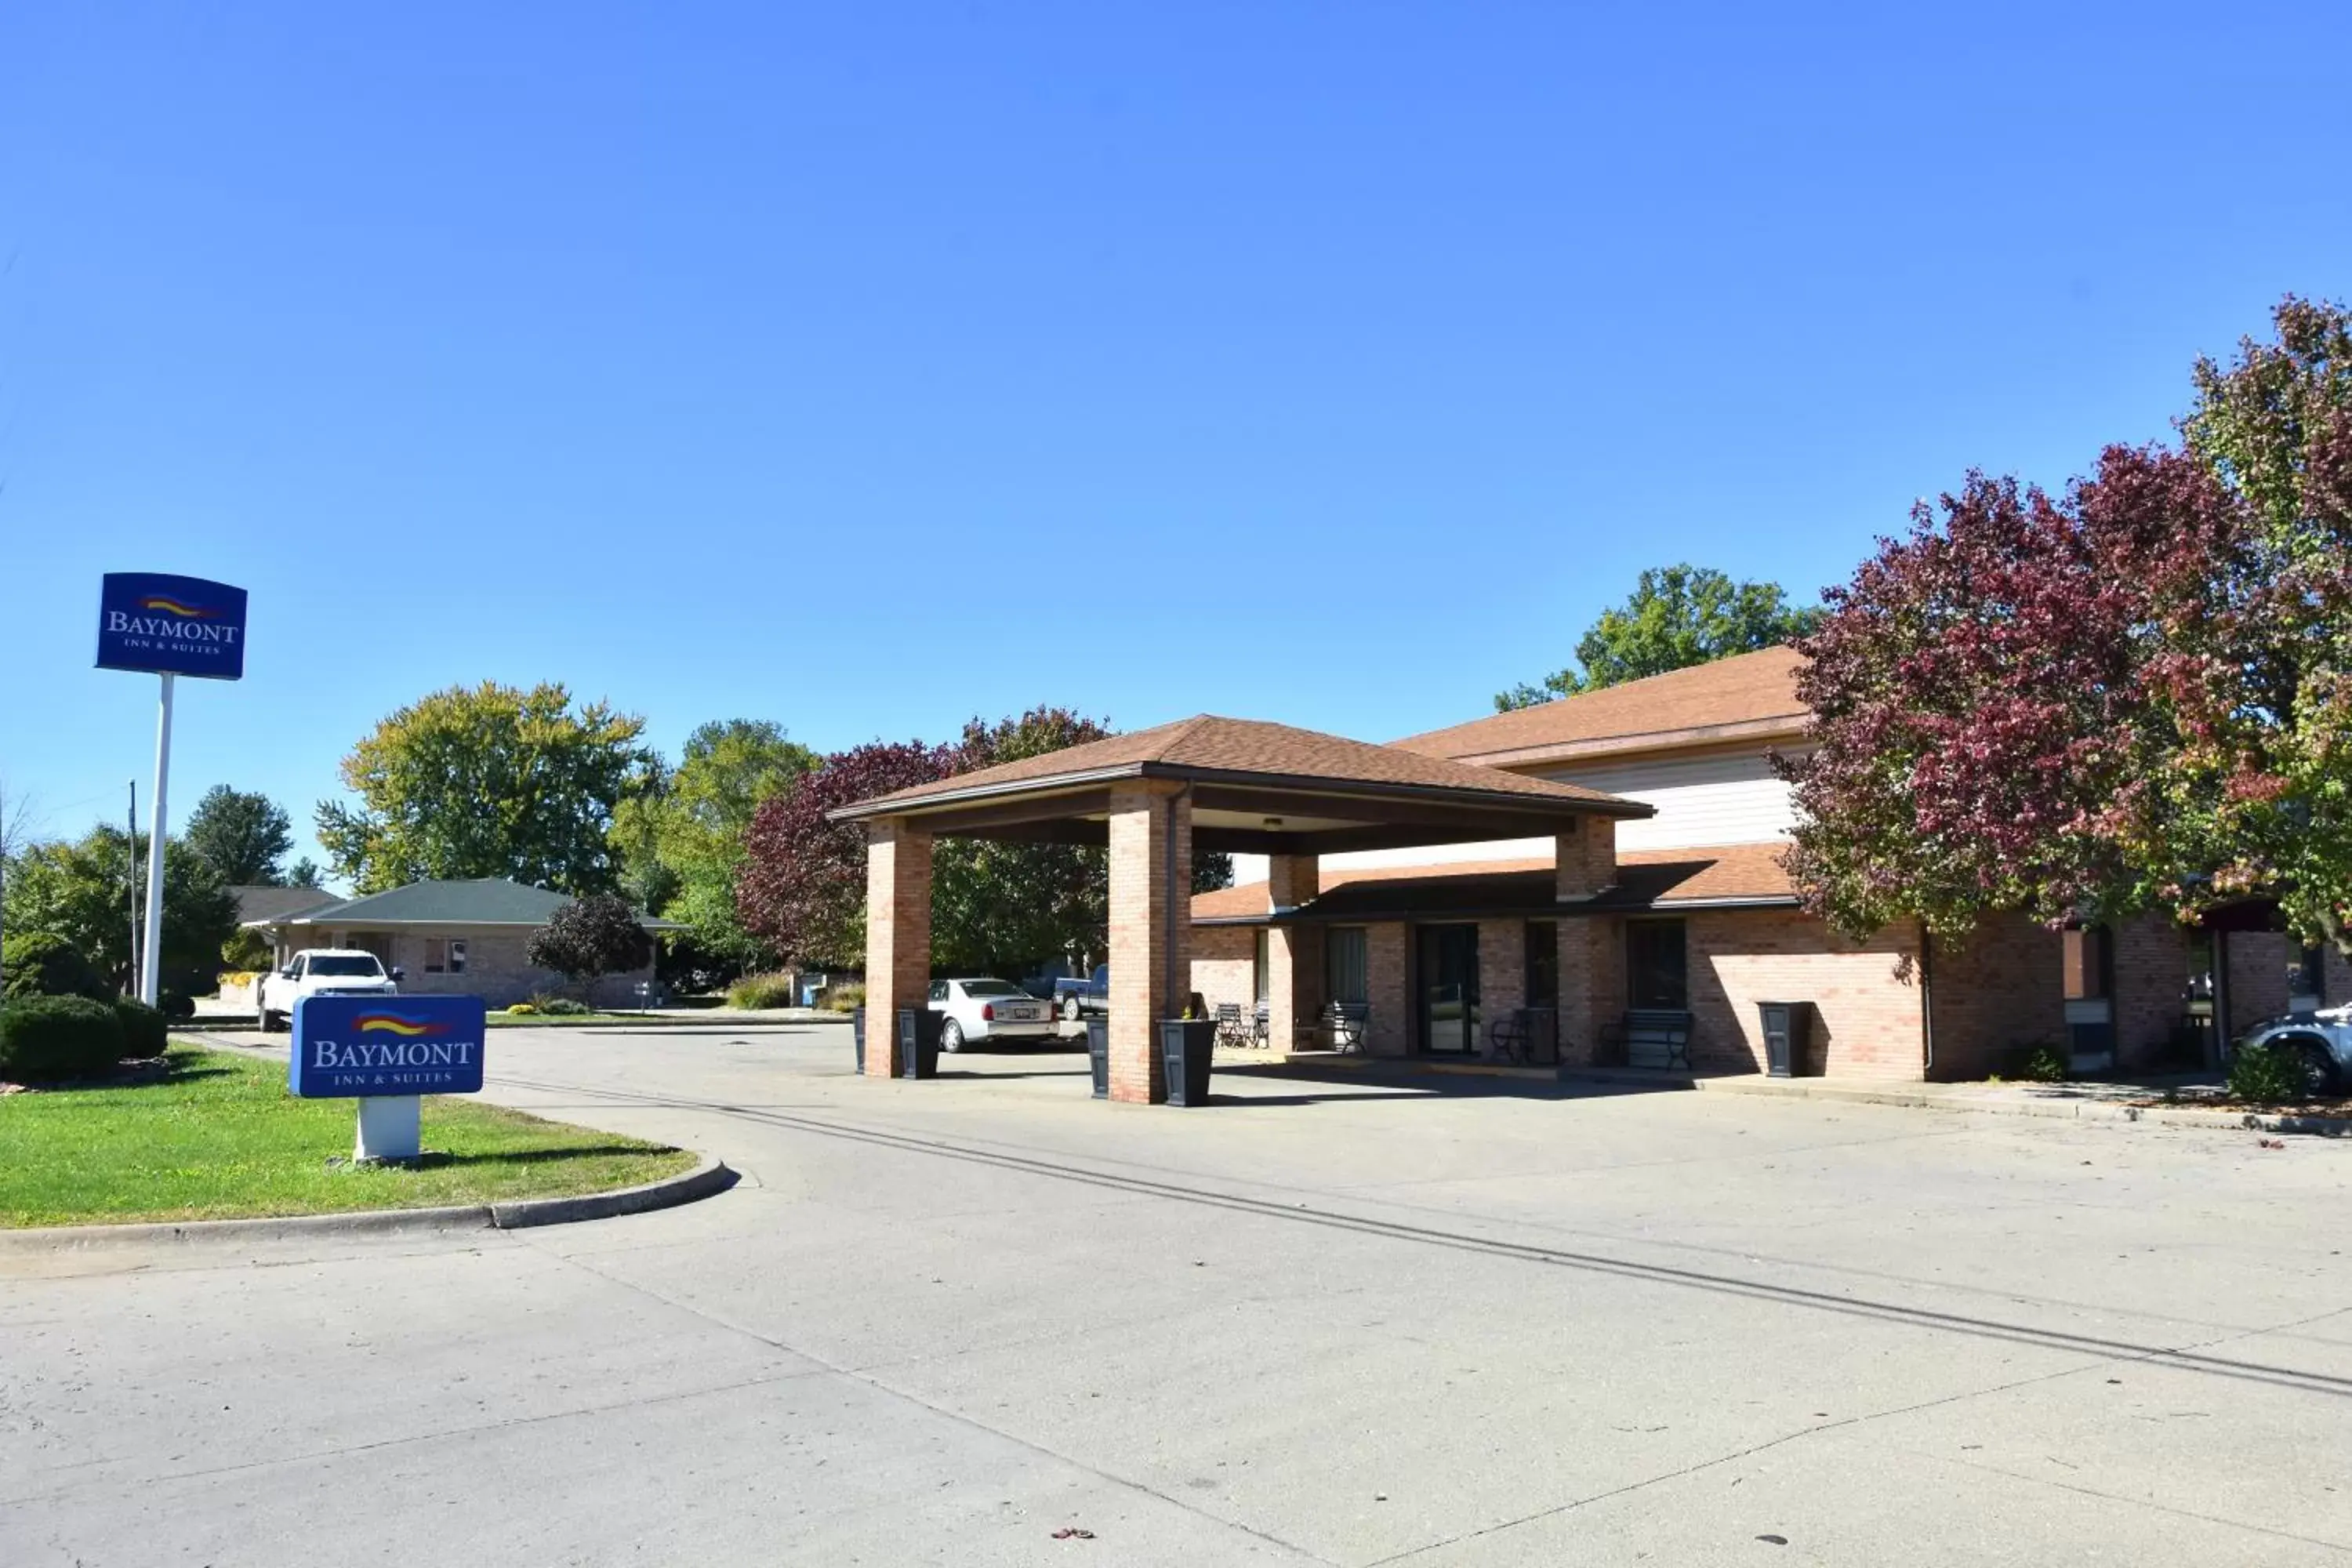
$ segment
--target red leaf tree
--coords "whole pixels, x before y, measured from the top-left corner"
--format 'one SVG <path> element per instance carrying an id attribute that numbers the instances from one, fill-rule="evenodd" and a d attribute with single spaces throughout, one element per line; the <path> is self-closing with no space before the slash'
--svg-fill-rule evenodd
<path id="1" fill-rule="evenodd" d="M 2204 465 L 2168 450 L 2115 447 L 2063 498 L 1972 473 L 1959 493 L 1917 509 L 1909 538 L 1885 541 L 1846 587 L 1830 592 L 1821 630 L 1799 645 L 1811 660 L 1799 686 L 1814 716 L 1811 751 L 1781 763 L 1801 810 L 1790 867 L 1811 910 L 1855 933 L 1914 916 L 1942 935 L 1961 935 L 1989 910 L 2021 910 L 2047 922 L 2110 918 L 2147 906 L 2177 871 L 2158 850 L 2182 841 L 2171 820 L 2181 805 L 2161 784 L 2180 748 L 2184 708 L 2172 699 L 2226 658 L 2239 608 L 2246 513 Z"/>
<path id="2" fill-rule="evenodd" d="M 865 931 L 866 851 L 862 827 L 826 821 L 826 813 L 871 796 L 936 781 L 956 771 L 957 749 L 915 742 L 876 742 L 831 754 L 792 790 L 767 799 L 755 812 L 745 839 L 745 858 L 737 880 L 737 907 L 745 925 L 790 962 L 854 969 L 862 966 Z"/>

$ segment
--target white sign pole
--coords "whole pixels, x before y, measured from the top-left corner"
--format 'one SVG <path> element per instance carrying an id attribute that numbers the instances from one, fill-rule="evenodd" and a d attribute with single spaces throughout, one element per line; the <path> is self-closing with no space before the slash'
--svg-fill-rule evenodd
<path id="1" fill-rule="evenodd" d="M 175 676 L 166 671 L 161 674 L 154 792 L 151 810 L 151 847 L 146 906 L 146 930 L 140 979 L 140 999 L 152 1006 L 160 1005 L 160 956 L 163 927 L 163 915 L 165 842 L 167 827 L 167 789 Z"/>
<path id="2" fill-rule="evenodd" d="M 421 1158 L 421 1099 L 420 1095 L 361 1097 L 357 1099 L 357 1124 L 353 1158 L 358 1163 L 414 1162 Z"/>

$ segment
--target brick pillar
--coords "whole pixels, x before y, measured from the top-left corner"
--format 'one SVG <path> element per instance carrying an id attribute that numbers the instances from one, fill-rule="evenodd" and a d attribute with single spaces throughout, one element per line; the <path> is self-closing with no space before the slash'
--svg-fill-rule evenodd
<path id="1" fill-rule="evenodd" d="M 1612 962 L 1611 922 L 1574 911 L 1574 907 L 1615 881 L 1615 821 L 1595 816 L 1580 819 L 1576 832 L 1560 834 L 1556 840 L 1556 896 L 1563 907 L 1558 922 L 1560 1050 L 1564 1065 L 1589 1065 L 1594 1058 L 1600 1032 L 1620 1011 L 1609 1001 L 1614 988 L 1604 967 Z"/>
<path id="2" fill-rule="evenodd" d="M 1319 931 L 1293 925 L 1276 925 L 1268 931 L 1268 1029 L 1270 1045 L 1277 1051 L 1287 1051 L 1304 1043 L 1298 1030 L 1313 1022 L 1323 1002 Z M 1268 885 L 1270 910 L 1278 913 L 1314 900 L 1319 889 L 1319 860 L 1315 855 L 1276 855 L 1269 858 Z"/>
<path id="3" fill-rule="evenodd" d="M 1408 935 L 1410 928 L 1401 922 L 1385 922 L 1367 928 L 1367 976 L 1370 1013 L 1367 1053 L 1373 1056 L 1402 1057 L 1410 1053 L 1413 1026 L 1409 969 Z"/>
<path id="4" fill-rule="evenodd" d="M 898 1009 L 926 1005 L 929 980 L 930 898 L 933 844 L 929 834 L 899 818 L 887 818 L 869 825 L 866 992 L 866 1072 L 868 1077 L 893 1077 Z"/>
<path id="5" fill-rule="evenodd" d="M 1190 985 L 1191 805 L 1176 786 L 1150 782 L 1114 789 L 1108 823 L 1109 979 L 1108 1037 L 1111 1100 L 1160 1104 L 1167 1098 L 1156 1026 L 1160 1019 L 1179 1016 Z"/>

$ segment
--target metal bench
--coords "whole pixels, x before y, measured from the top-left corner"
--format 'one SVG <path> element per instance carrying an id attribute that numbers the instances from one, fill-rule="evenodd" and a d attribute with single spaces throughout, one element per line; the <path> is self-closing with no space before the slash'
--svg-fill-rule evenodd
<path id="1" fill-rule="evenodd" d="M 1311 1022 L 1299 1025 L 1297 1029 L 1297 1037 L 1318 1047 L 1328 1038 L 1331 1048 L 1342 1053 L 1361 1053 L 1369 1032 L 1370 1004 L 1362 1002 L 1334 1002 L 1327 1005 Z"/>
<path id="2" fill-rule="evenodd" d="M 1612 1032 L 1615 1045 L 1620 1048 L 1624 1066 L 1662 1068 L 1691 1068 L 1689 1047 L 1694 1016 L 1687 1011 L 1663 1009 L 1629 1009 Z"/>
<path id="3" fill-rule="evenodd" d="M 1519 1065 L 1558 1065 L 1559 1058 L 1557 1008 L 1547 1006 L 1516 1008 L 1488 1025 L 1488 1057 L 1493 1061 Z"/>

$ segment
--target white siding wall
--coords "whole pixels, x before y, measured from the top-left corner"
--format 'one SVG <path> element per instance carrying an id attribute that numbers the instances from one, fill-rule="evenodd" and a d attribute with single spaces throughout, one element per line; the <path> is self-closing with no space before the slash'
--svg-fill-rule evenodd
<path id="1" fill-rule="evenodd" d="M 1764 752 L 1720 754 L 1696 759 L 1661 758 L 1544 770 L 1538 774 L 1653 805 L 1657 815 L 1646 820 L 1621 821 L 1616 828 L 1618 848 L 1631 852 L 1787 839 L 1796 818 L 1790 786 L 1774 776 Z M 1353 852 L 1325 857 L 1324 864 L 1334 867 L 1437 866 L 1475 861 L 1549 858 L 1555 850 L 1552 839 L 1535 838 Z M 1236 883 L 1263 881 L 1268 873 L 1265 856 L 1238 854 L 1234 857 Z"/>

